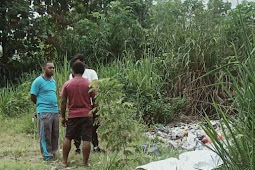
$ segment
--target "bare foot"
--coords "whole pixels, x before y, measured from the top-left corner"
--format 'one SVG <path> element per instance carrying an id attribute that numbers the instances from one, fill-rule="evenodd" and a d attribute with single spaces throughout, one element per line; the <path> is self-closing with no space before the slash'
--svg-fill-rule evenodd
<path id="1" fill-rule="evenodd" d="M 65 168 L 69 167 L 68 166 L 68 163 L 66 162 L 62 162 L 62 166 Z"/>
<path id="2" fill-rule="evenodd" d="M 86 164 L 84 163 L 81 165 L 84 167 L 89 167 L 89 164 L 87 162 Z"/>

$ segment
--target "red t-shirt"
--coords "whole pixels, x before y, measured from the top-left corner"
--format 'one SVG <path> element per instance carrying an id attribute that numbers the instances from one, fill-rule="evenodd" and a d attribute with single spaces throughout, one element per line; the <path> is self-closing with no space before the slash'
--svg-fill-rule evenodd
<path id="1" fill-rule="evenodd" d="M 95 95 L 93 92 L 89 93 L 90 87 L 89 89 L 89 84 L 90 84 L 89 80 L 82 77 L 77 77 L 77 76 L 72 79 L 66 82 L 62 88 L 60 96 L 65 98 L 66 97 L 68 98 L 69 114 L 69 118 L 84 117 L 93 117 L 93 115 L 88 113 L 92 110 L 91 102 L 90 98 L 92 97 L 92 99 Z"/>

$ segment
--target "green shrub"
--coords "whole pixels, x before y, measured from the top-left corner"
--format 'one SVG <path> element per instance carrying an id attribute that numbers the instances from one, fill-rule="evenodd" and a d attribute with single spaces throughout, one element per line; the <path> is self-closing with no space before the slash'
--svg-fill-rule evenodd
<path id="1" fill-rule="evenodd" d="M 123 153 L 123 159 L 125 160 L 127 155 L 132 154 L 132 151 L 127 147 L 130 147 L 132 143 L 138 140 L 138 136 L 141 135 L 142 129 L 142 125 L 138 120 L 134 119 L 135 111 L 131 103 L 125 102 L 123 100 L 124 95 L 123 90 L 123 84 L 121 84 L 115 79 L 102 79 L 98 81 L 98 85 L 94 86 L 93 90 L 99 91 L 95 101 L 98 105 L 98 110 L 97 114 L 100 116 L 99 118 L 101 126 L 99 128 L 99 133 L 101 138 L 107 142 L 107 148 L 115 152 L 119 152 Z"/>
<path id="2" fill-rule="evenodd" d="M 146 102 L 142 103 L 144 104 L 144 112 L 143 116 L 145 121 L 149 123 L 162 123 L 166 124 L 170 122 L 176 117 L 180 114 L 182 113 L 182 109 L 185 107 L 186 103 L 186 99 L 178 98 L 163 98 L 162 95 L 159 99 L 152 98 Z"/>

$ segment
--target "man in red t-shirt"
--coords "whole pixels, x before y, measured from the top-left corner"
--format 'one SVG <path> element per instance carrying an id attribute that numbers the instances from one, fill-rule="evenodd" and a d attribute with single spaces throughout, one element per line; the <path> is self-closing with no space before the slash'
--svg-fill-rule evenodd
<path id="1" fill-rule="evenodd" d="M 90 83 L 88 79 L 84 79 L 82 76 L 85 68 L 83 63 L 79 62 L 75 62 L 72 66 L 72 70 L 74 78 L 66 82 L 62 88 L 61 93 L 62 100 L 61 104 L 61 108 L 62 122 L 63 127 L 67 127 L 66 130 L 66 134 L 65 139 L 63 143 L 63 160 L 64 158 L 63 164 L 66 168 L 68 166 L 67 162 L 69 153 L 71 148 L 71 140 L 76 138 L 78 136 L 82 136 L 83 145 L 82 149 L 83 155 L 83 165 L 87 167 L 90 151 L 90 143 L 92 139 L 93 118 L 93 114 L 89 112 L 93 109 L 90 99 L 91 97 L 94 103 L 95 92 L 89 92 L 90 88 L 89 85 Z M 66 120 L 65 116 L 67 101 L 68 99 L 68 103 L 69 113 L 68 120 Z"/>

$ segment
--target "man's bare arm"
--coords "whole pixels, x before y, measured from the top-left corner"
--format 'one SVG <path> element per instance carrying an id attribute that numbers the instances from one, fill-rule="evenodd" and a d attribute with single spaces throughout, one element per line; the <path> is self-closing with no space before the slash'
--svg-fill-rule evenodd
<path id="1" fill-rule="evenodd" d="M 37 98 L 35 95 L 31 94 L 31 101 L 35 104 L 36 104 Z"/>
<path id="2" fill-rule="evenodd" d="M 92 108 L 94 108 L 98 107 L 98 105 L 95 100 L 95 98 L 97 94 L 97 92 L 93 91 L 89 93 L 91 94 L 90 95 L 92 99 L 92 104 L 93 102 Z"/>
<path id="3" fill-rule="evenodd" d="M 66 107 L 67 103 L 67 98 L 66 97 L 62 97 L 61 104 L 61 114 L 62 118 L 65 118 Z"/>
<path id="4" fill-rule="evenodd" d="M 66 127 L 66 120 L 65 116 L 67 101 L 67 97 L 62 97 L 61 104 L 61 114 L 62 120 L 61 120 L 63 128 L 64 127 Z"/>

